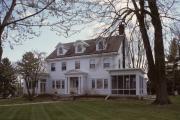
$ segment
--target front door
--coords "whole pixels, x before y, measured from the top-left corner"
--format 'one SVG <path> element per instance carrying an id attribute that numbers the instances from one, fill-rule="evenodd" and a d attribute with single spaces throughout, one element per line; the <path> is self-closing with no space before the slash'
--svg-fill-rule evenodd
<path id="1" fill-rule="evenodd" d="M 78 94 L 79 81 L 78 77 L 70 77 L 70 94 Z"/>
<path id="2" fill-rule="evenodd" d="M 45 94 L 46 92 L 46 80 L 44 79 L 40 81 L 40 92 L 41 94 Z"/>

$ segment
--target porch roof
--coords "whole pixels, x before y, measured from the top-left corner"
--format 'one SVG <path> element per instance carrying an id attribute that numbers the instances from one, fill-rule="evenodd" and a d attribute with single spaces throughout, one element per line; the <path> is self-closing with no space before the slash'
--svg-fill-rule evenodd
<path id="1" fill-rule="evenodd" d="M 80 70 L 77 70 L 73 69 L 75 70 L 70 70 L 65 73 L 65 75 L 79 75 L 77 74 L 81 75 L 79 74 L 83 75 L 85 75 L 89 74 L 85 72 Z"/>
<path id="2" fill-rule="evenodd" d="M 117 73 L 117 72 L 120 73 L 128 73 L 137 72 L 142 74 L 146 74 L 145 71 L 139 68 L 126 68 L 124 69 L 111 69 L 107 70 L 110 74 Z"/>

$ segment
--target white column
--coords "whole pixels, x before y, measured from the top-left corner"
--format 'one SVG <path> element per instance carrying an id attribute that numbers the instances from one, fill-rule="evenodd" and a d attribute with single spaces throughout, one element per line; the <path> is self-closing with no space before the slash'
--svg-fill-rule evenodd
<path id="1" fill-rule="evenodd" d="M 139 84 L 140 80 L 139 81 L 139 76 L 140 75 L 136 74 L 136 95 L 140 95 L 140 88 Z"/>

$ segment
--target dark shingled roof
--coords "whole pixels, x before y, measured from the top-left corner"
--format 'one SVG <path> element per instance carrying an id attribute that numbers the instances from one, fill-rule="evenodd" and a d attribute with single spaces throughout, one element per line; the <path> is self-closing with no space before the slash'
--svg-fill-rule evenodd
<path id="1" fill-rule="evenodd" d="M 107 46 L 105 50 L 100 51 L 96 51 L 96 42 L 98 39 L 102 39 L 102 38 L 99 38 L 88 40 L 83 41 L 86 42 L 88 45 L 89 43 L 89 45 L 83 53 L 75 53 L 75 49 L 74 44 L 76 42 L 66 43 L 62 45 L 67 46 L 68 46 L 69 49 L 68 50 L 66 53 L 67 54 L 61 55 L 58 56 L 57 53 L 57 49 L 54 50 L 46 59 L 64 58 L 65 57 L 80 56 L 85 55 L 98 54 L 107 53 L 114 52 L 118 52 L 121 42 L 122 41 L 124 37 L 122 36 L 110 36 L 112 37 L 104 38 L 103 39 L 105 39 L 107 43 Z"/>

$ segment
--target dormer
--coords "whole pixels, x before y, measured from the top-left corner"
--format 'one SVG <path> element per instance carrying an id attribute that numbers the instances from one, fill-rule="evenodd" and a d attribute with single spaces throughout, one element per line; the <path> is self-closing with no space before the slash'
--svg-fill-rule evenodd
<path id="1" fill-rule="evenodd" d="M 66 53 L 68 49 L 68 48 L 61 43 L 58 43 L 57 47 L 56 45 L 57 52 L 57 56 L 66 54 Z"/>
<path id="2" fill-rule="evenodd" d="M 96 51 L 98 51 L 105 50 L 107 45 L 106 40 L 102 38 L 101 38 L 97 40 L 96 43 Z"/>
<path id="3" fill-rule="evenodd" d="M 78 42 L 77 40 L 74 44 L 75 49 L 75 53 L 82 53 L 87 49 L 85 48 L 89 46 L 86 42 L 78 40 Z"/>

